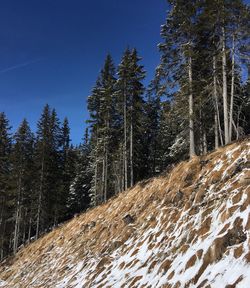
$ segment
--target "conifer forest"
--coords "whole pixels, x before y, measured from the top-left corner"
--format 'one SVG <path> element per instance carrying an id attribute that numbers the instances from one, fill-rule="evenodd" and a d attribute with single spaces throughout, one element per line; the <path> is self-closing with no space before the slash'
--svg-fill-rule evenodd
<path id="1" fill-rule="evenodd" d="M 243 0 L 169 0 L 170 9 L 167 13 L 165 22 L 161 27 L 161 41 L 158 45 L 159 55 L 159 64 L 155 69 L 155 75 L 150 83 L 145 84 L 146 73 L 140 53 L 135 47 L 125 47 L 120 63 L 114 63 L 112 55 L 107 56 L 93 86 L 87 102 L 89 116 L 82 144 L 75 146 L 70 141 L 70 124 L 66 117 L 62 122 L 55 109 L 46 104 L 38 121 L 36 131 L 32 132 L 28 122 L 25 118 L 17 130 L 13 132 L 8 117 L 4 112 L 0 113 L 0 260 L 17 252 L 20 247 L 47 232 L 81 212 L 101 204 L 117 194 L 131 187 L 138 182 L 164 172 L 171 167 L 182 160 L 204 154 L 242 138 L 250 135 L 250 7 Z"/>

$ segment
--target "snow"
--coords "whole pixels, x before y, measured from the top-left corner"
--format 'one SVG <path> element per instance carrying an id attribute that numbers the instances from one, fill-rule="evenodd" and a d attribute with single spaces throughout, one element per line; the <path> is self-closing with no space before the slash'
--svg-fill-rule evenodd
<path id="1" fill-rule="evenodd" d="M 0 287 L 4 287 L 6 284 L 6 282 L 0 279 Z"/>
<path id="2" fill-rule="evenodd" d="M 216 164 L 213 170 L 214 171 L 220 171 L 223 166 L 223 164 L 224 164 L 222 160 L 219 160 Z"/>
<path id="3" fill-rule="evenodd" d="M 100 287 L 104 288 L 137 287 L 149 286 L 159 288 L 167 283 L 173 287 L 197 287 L 204 281 L 213 288 L 223 288 L 238 281 L 237 288 L 243 288 L 250 287 L 250 266 L 245 257 L 249 251 L 250 231 L 245 228 L 249 225 L 250 213 L 250 205 L 245 205 L 245 209 L 241 209 L 249 199 L 249 186 L 242 186 L 238 181 L 250 171 L 246 167 L 231 177 L 227 177 L 231 170 L 236 166 L 239 161 L 244 165 L 250 160 L 249 142 L 239 153 L 239 146 L 227 147 L 223 157 L 217 157 L 209 171 L 205 169 L 198 172 L 199 189 L 204 189 L 205 193 L 202 202 L 194 203 L 191 196 L 183 204 L 189 200 L 191 206 L 185 210 L 183 206 L 167 201 L 170 196 L 165 194 L 160 194 L 160 190 L 167 191 L 166 187 L 177 187 L 173 172 L 166 183 L 162 179 L 156 180 L 139 192 L 137 210 L 127 212 L 134 214 L 148 198 L 148 190 L 153 195 L 159 193 L 159 199 L 150 200 L 154 205 L 154 209 L 143 210 L 142 222 L 128 225 L 128 229 L 132 231 L 129 237 L 119 247 L 108 252 L 101 249 L 93 252 L 91 246 L 97 240 L 92 236 L 79 240 L 80 228 L 74 227 L 69 223 L 68 228 L 63 226 L 58 229 L 63 229 L 53 241 L 58 241 L 67 229 L 72 229 L 69 234 L 73 242 L 66 241 L 43 254 L 43 257 L 37 268 L 37 262 L 30 263 L 26 267 L 32 280 L 27 287 L 31 288 L 43 285 L 46 278 L 50 286 L 45 286 L 56 288 L 77 287 Z M 242 221 L 241 225 L 247 240 L 228 247 L 221 257 L 216 258 L 216 241 L 228 235 L 228 231 L 234 229 L 236 219 Z M 17 273 L 5 282 L 0 280 L 0 287 L 12 288 L 19 287 L 14 285 L 12 281 L 16 279 L 28 280 Z M 121 209 L 121 204 L 118 200 L 111 203 L 105 211 L 106 215 L 111 214 Z M 95 219 L 91 220 L 98 222 L 95 226 L 102 225 L 111 226 L 112 222 L 106 223 L 103 214 L 97 214 Z M 219 172 L 223 181 L 206 186 L 215 171 Z M 204 257 L 211 254 L 209 262 L 195 284 L 194 280 L 204 263 Z M 124 193 L 122 200 L 124 204 L 130 204 L 133 191 Z M 103 239 L 102 247 L 119 239 L 111 236 Z M 204 228 L 204 224 L 209 218 L 211 223 L 203 234 L 199 231 Z M 242 247 L 242 253 L 236 258 L 234 254 L 235 249 Z M 153 216 L 155 220 L 155 225 L 147 226 Z M 240 196 L 236 204 L 232 198 L 238 195 Z M 83 223 L 78 222 L 78 227 L 82 227 Z M 75 247 L 78 242 L 79 250 Z M 193 189 L 197 183 L 193 183 Z M 78 217 L 74 221 L 80 221 Z M 81 246 L 80 241 L 84 241 Z M 186 177 L 178 177 L 182 179 Z"/>
<path id="4" fill-rule="evenodd" d="M 227 158 L 231 159 L 233 154 L 240 149 L 240 146 L 236 146 L 235 148 L 231 149 L 226 152 Z"/>
<path id="5" fill-rule="evenodd" d="M 207 279 L 210 284 L 212 288 L 224 288 L 228 285 L 233 284 L 240 276 L 238 275 L 243 275 L 244 282 L 239 283 L 236 288 L 244 288 L 249 287 L 245 284 L 248 284 L 249 286 L 250 280 L 249 265 L 244 264 L 244 262 L 240 260 L 235 260 L 235 258 L 231 256 L 232 257 L 223 258 L 222 260 L 207 268 L 197 284 L 197 285 L 201 283 L 205 280 Z"/>

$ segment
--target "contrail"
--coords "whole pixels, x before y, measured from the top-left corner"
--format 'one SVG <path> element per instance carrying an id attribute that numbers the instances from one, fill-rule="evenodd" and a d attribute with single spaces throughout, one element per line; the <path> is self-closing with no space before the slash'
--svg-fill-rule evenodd
<path id="1" fill-rule="evenodd" d="M 37 62 L 41 60 L 41 58 L 40 58 L 30 61 L 25 62 L 20 64 L 9 67 L 2 70 L 0 70 L 0 73 L 3 73 L 13 70 L 24 67 Z"/>

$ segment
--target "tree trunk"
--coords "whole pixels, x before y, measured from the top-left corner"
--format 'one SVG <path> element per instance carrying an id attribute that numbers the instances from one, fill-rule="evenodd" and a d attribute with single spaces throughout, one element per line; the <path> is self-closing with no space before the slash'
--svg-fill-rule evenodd
<path id="1" fill-rule="evenodd" d="M 36 230 L 35 239 L 38 239 L 40 231 L 40 227 L 42 204 L 43 185 L 44 177 L 44 155 L 43 155 L 41 171 L 40 180 L 39 194 L 38 203 L 37 219 L 36 224 Z"/>
<path id="2" fill-rule="evenodd" d="M 58 199 L 59 201 L 58 196 L 58 192 L 56 189 L 55 194 L 56 194 L 55 197 L 56 200 L 55 201 L 54 212 L 53 227 L 56 227 L 58 223 L 59 212 L 58 209 Z"/>
<path id="3" fill-rule="evenodd" d="M 105 153 L 102 160 L 102 197 L 101 202 L 103 202 L 105 198 Z"/>
<path id="4" fill-rule="evenodd" d="M 117 192 L 119 192 L 123 191 L 124 187 L 124 160 L 123 149 L 124 151 L 123 147 L 123 143 L 122 142 L 120 149 L 119 156 L 119 160 L 120 166 L 119 164 L 120 168 L 119 166 L 120 182 L 119 191 Z"/>
<path id="5" fill-rule="evenodd" d="M 228 144 L 229 142 L 229 132 L 228 113 L 228 104 L 227 85 L 227 79 L 226 60 L 226 48 L 225 29 L 226 28 L 222 27 L 222 67 L 223 85 L 223 102 L 224 120 L 224 130 L 225 140 L 225 144 Z"/>
<path id="6" fill-rule="evenodd" d="M 108 152 L 109 139 L 110 133 L 110 123 L 109 119 L 110 119 L 109 111 L 107 116 L 108 120 L 106 122 L 107 134 L 105 138 L 105 174 L 104 191 L 104 202 L 108 201 L 107 200 L 108 194 L 107 196 L 108 186 L 108 155 L 109 157 Z"/>
<path id="7" fill-rule="evenodd" d="M 97 182 L 98 172 L 98 160 L 97 156 L 98 142 L 98 129 L 97 127 L 96 135 L 96 139 L 95 156 L 95 162 L 94 166 L 95 164 L 94 180 L 94 207 L 97 206 L 98 202 L 97 200 L 98 194 L 98 190 L 96 189 L 98 189 L 97 185 L 98 181 Z"/>
<path id="8" fill-rule="evenodd" d="M 28 243 L 30 243 L 31 233 L 32 219 L 30 214 L 29 221 L 28 235 Z"/>
<path id="9" fill-rule="evenodd" d="M 28 212 L 27 214 L 27 208 L 24 209 L 23 222 L 23 229 L 22 233 L 23 231 L 22 239 L 22 243 L 25 243 L 26 239 L 26 230 L 27 222 L 26 224 L 27 216 Z"/>
<path id="10" fill-rule="evenodd" d="M 193 96 L 192 87 L 193 83 L 192 76 L 192 58 L 193 57 L 189 56 L 188 75 L 189 73 L 189 125 L 190 143 L 190 158 L 194 156 L 195 155 L 195 151 L 194 134 L 194 125 L 193 102 Z"/>
<path id="11" fill-rule="evenodd" d="M 237 122 L 237 127 L 234 121 L 233 119 L 233 125 L 235 130 L 236 136 L 236 140 L 239 140 L 239 126 Z"/>
<path id="12" fill-rule="evenodd" d="M 232 68 L 231 85 L 231 93 L 230 110 L 229 127 L 229 142 L 233 141 L 232 140 L 232 135 L 233 117 L 233 113 L 234 95 L 234 90 L 235 72 L 235 37 L 233 34 L 233 40 L 232 38 L 233 43 L 232 52 Z"/>
<path id="13" fill-rule="evenodd" d="M 207 135 L 205 130 L 203 130 L 203 155 L 206 155 L 207 153 Z"/>
<path id="14" fill-rule="evenodd" d="M 22 177 L 23 175 L 21 166 L 18 175 L 17 188 L 18 186 L 17 199 L 16 207 L 15 224 L 14 233 L 13 246 L 13 250 L 14 254 L 16 254 L 19 242 L 20 225 L 21 219 L 21 201 L 23 200 L 22 197 Z"/>
<path id="15" fill-rule="evenodd" d="M 0 233 L 1 231 L 0 236 L 0 262 L 3 258 L 4 250 L 3 244 L 4 240 L 4 212 L 5 202 L 5 198 L 4 196 L 0 196 L 1 201 L 1 205 L 0 222 Z"/>
<path id="16" fill-rule="evenodd" d="M 106 144 L 105 151 L 105 170 L 104 185 L 104 202 L 108 201 L 107 200 L 107 189 L 108 173 L 108 155 L 107 146 Z"/>
<path id="17" fill-rule="evenodd" d="M 218 149 L 219 147 L 219 143 L 218 128 L 218 121 L 217 114 L 215 111 L 214 116 L 214 125 L 215 141 L 215 149 Z"/>
<path id="18" fill-rule="evenodd" d="M 128 172 L 127 165 L 128 167 L 127 158 L 127 103 L 126 105 L 127 101 L 126 96 L 125 90 L 124 92 L 124 111 L 124 152 L 123 150 L 124 156 L 124 189 L 127 190 L 128 186 Z M 126 89 L 125 87 L 124 91 L 125 89 Z"/>
<path id="19" fill-rule="evenodd" d="M 130 132 L 130 186 L 131 188 L 134 184 L 133 166 L 133 122 L 132 111 L 132 107 L 131 109 L 131 115 Z"/>
<path id="20" fill-rule="evenodd" d="M 14 254 L 16 254 L 18 246 L 19 238 L 19 223 L 20 215 L 19 215 L 20 213 L 19 208 L 20 210 L 20 205 L 19 201 L 20 201 L 18 198 L 17 204 L 15 216 L 15 224 L 14 233 L 13 246 L 13 250 Z"/>
<path id="21" fill-rule="evenodd" d="M 213 71 L 214 69 L 213 78 L 213 86 L 214 92 L 215 110 L 216 111 L 215 113 L 216 115 L 215 124 L 217 124 L 217 128 L 215 126 L 215 130 L 216 128 L 217 130 L 217 134 L 219 129 L 220 140 L 222 147 L 223 145 L 223 139 L 221 126 L 220 121 L 220 117 L 218 101 L 217 86 L 217 73 L 216 62 L 216 58 L 214 55 L 213 60 Z M 217 142 L 218 146 L 217 149 L 219 146 L 219 141 Z"/>
<path id="22" fill-rule="evenodd" d="M 1 236 L 0 241 L 1 241 L 0 250 L 0 259 L 2 260 L 4 258 L 5 254 L 4 251 L 5 253 L 4 244 L 5 236 L 6 222 L 4 219 L 2 225 L 3 227 L 1 228 L 3 228 L 1 232 Z"/>

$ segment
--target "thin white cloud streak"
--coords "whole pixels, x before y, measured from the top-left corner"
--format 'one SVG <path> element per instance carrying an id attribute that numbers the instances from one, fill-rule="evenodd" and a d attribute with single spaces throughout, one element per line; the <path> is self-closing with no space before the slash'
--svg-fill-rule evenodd
<path id="1" fill-rule="evenodd" d="M 23 63 L 12 66 L 9 67 L 2 70 L 0 70 L 0 72 L 1 74 L 7 72 L 21 68 L 32 64 L 37 62 L 41 60 L 41 58 L 36 59 L 31 61 L 28 61 Z"/>

